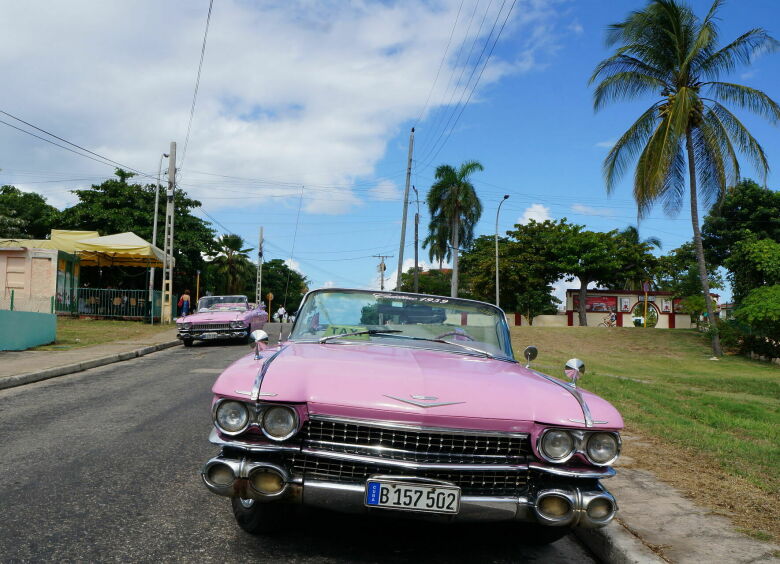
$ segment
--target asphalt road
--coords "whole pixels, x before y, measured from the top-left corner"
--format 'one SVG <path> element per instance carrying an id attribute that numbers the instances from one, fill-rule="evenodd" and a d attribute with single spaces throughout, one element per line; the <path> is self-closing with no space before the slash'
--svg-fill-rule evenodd
<path id="1" fill-rule="evenodd" d="M 164 561 L 371 562 L 596 562 L 572 536 L 545 547 L 525 547 L 514 541 L 515 526 L 444 526 L 427 523 L 368 519 L 321 512 L 305 514 L 290 533 L 274 537 L 255 537 L 242 532 L 234 523 L 228 499 L 210 494 L 201 483 L 198 471 L 202 463 L 217 452 L 206 440 L 211 426 L 209 411 L 211 385 L 222 368 L 248 351 L 244 346 L 210 346 L 178 347 L 128 361 L 0 392 L 0 561 Z"/>

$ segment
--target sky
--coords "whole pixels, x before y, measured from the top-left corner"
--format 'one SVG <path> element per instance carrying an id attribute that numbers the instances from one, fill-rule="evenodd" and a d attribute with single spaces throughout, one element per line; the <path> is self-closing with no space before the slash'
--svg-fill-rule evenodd
<path id="1" fill-rule="evenodd" d="M 215 0 L 189 138 L 187 133 L 209 4 L 208 0 L 156 2 L 149 0 L 102 2 L 75 0 L 67 2 L 0 0 L 0 76 L 4 76 L 0 110 L 110 159 L 156 177 L 161 154 L 177 141 L 178 185 L 204 204 L 195 213 L 211 222 L 218 233 L 238 233 L 256 248 L 259 226 L 265 229 L 265 259 L 282 258 L 309 278 L 311 288 L 327 286 L 378 288 L 377 255 L 390 255 L 385 279 L 395 280 L 410 129 L 415 128 L 411 182 L 424 200 L 437 165 L 477 160 L 485 167 L 472 180 L 485 209 L 476 234 L 494 234 L 498 203 L 508 194 L 499 216 L 499 233 L 530 219 L 564 218 L 598 231 L 638 224 L 628 175 L 610 197 L 606 193 L 600 165 L 613 143 L 650 103 L 650 99 L 618 103 L 594 114 L 588 79 L 596 64 L 610 54 L 604 40 L 606 27 L 645 5 L 641 0 L 593 0 L 301 1 Z M 70 191 L 101 182 L 112 174 L 113 166 L 69 152 L 0 123 L 0 182 L 42 194 L 59 209 L 76 202 Z M 758 25 L 780 38 L 780 4 L 774 0 L 730 0 L 720 10 L 723 43 Z M 659 237 L 665 253 L 692 238 L 688 213 L 669 218 L 658 206 L 639 225 L 641 237 Z M 729 77 L 780 99 L 780 54 L 761 56 Z M 779 128 L 747 113 L 737 112 L 765 149 L 771 166 L 780 159 Z M 412 191 L 403 270 L 414 264 L 413 219 L 416 205 Z M 0 121 L 46 136 L 1 113 Z M 689 2 L 699 15 L 709 10 L 710 1 Z M 747 161 L 742 163 L 742 176 L 758 177 Z M 421 239 L 429 219 L 421 201 Z M 767 179 L 768 187 L 778 187 L 776 170 Z M 428 266 L 428 251 L 420 248 L 423 266 Z M 572 284 L 559 283 L 557 293 Z"/>

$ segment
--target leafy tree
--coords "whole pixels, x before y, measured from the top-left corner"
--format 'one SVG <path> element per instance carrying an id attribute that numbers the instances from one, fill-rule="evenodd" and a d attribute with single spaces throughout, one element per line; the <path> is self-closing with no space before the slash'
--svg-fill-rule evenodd
<path id="1" fill-rule="evenodd" d="M 660 240 L 654 236 L 641 241 L 637 228 L 633 226 L 629 226 L 616 234 L 620 256 L 623 266 L 618 274 L 618 288 L 628 290 L 638 290 L 642 288 L 645 281 L 651 280 L 657 265 L 657 258 L 650 252 L 654 248 L 661 248 Z"/>
<path id="2" fill-rule="evenodd" d="M 780 357 L 780 284 L 775 284 L 754 289 L 745 297 L 740 306 L 735 310 L 734 314 L 737 320 L 751 327 L 751 334 L 746 339 L 745 347 L 749 350 L 772 357 Z"/>
<path id="3" fill-rule="evenodd" d="M 695 249 L 692 242 L 688 242 L 667 254 L 658 257 L 653 279 L 655 287 L 659 290 L 673 292 L 676 298 L 687 298 L 698 294 L 701 298 L 702 306 L 706 306 L 702 295 Z M 724 287 L 722 277 L 713 269 L 708 269 L 709 287 L 712 290 Z"/>
<path id="4" fill-rule="evenodd" d="M 780 243 L 768 238 L 759 239 L 752 234 L 746 238 L 733 244 L 731 255 L 723 262 L 730 272 L 735 302 L 740 303 L 754 289 L 764 286 L 780 284 Z"/>
<path id="5" fill-rule="evenodd" d="M 247 275 L 253 275 L 256 271 L 255 265 L 250 262 L 248 254 L 253 248 L 244 248 L 245 242 L 241 236 L 234 234 L 225 234 L 217 239 L 210 266 L 211 270 L 219 282 L 219 293 L 238 294 L 244 289 Z"/>
<path id="6" fill-rule="evenodd" d="M 0 214 L 0 238 L 25 238 L 27 223 L 23 220 L 15 216 L 15 210 L 11 210 L 5 214 Z"/>
<path id="7" fill-rule="evenodd" d="M 485 170 L 478 161 L 469 161 L 462 164 L 457 170 L 449 165 L 441 165 L 436 169 L 435 176 L 436 181 L 431 188 L 426 199 L 431 217 L 431 236 L 435 233 L 440 237 L 442 231 L 447 233 L 453 250 L 453 269 L 450 295 L 456 298 L 458 294 L 458 271 L 460 246 L 468 247 L 473 239 L 473 231 L 482 214 L 482 205 L 469 178 L 474 172 Z"/>
<path id="8" fill-rule="evenodd" d="M 24 224 L 21 228 L 22 232 L 20 236 L 37 239 L 43 239 L 48 237 L 52 228 L 56 228 L 60 212 L 54 207 L 46 203 L 46 198 L 36 193 L 24 192 L 13 186 L 5 185 L 0 188 L 0 214 L 9 217 L 19 220 Z M 4 232 L 0 231 L 0 236 Z"/>
<path id="9" fill-rule="evenodd" d="M 304 294 L 308 291 L 308 285 L 309 281 L 306 276 L 289 267 L 282 259 L 273 259 L 263 264 L 262 293 L 264 299 L 269 292 L 274 294 L 274 299 L 271 307 L 276 309 L 273 304 L 283 305 L 288 312 L 297 312 Z M 255 279 L 253 278 L 251 284 L 251 295 L 255 294 Z"/>
<path id="10" fill-rule="evenodd" d="M 446 296 L 450 290 L 451 282 L 451 273 L 450 269 L 444 270 L 431 269 L 427 271 L 420 269 L 419 280 L 419 293 L 442 296 Z M 402 274 L 401 291 L 408 292 L 412 292 L 414 287 L 414 267 Z"/>
<path id="11" fill-rule="evenodd" d="M 154 184 L 143 185 L 126 182 L 134 175 L 117 168 L 115 179 L 110 179 L 86 189 L 72 190 L 79 200 L 77 204 L 61 212 L 60 225 L 65 229 L 98 231 L 103 235 L 131 231 L 151 243 L 155 193 Z M 174 273 L 174 290 L 193 287 L 195 283 L 196 271 L 204 269 L 203 255 L 209 253 L 213 246 L 214 232 L 205 221 L 192 215 L 191 211 L 199 207 L 202 203 L 188 197 L 185 191 L 177 189 L 174 198 L 175 209 L 174 222 L 174 255 L 176 262 Z M 163 245 L 165 197 L 162 191 L 160 198 L 160 212 L 158 222 L 158 247 Z M 144 287 L 143 276 L 123 279 L 139 287 Z"/>
<path id="12" fill-rule="evenodd" d="M 533 326 L 533 321 L 536 316 L 543 315 L 553 315 L 557 313 L 561 301 L 556 297 L 552 295 L 553 287 L 549 285 L 529 288 L 516 297 L 516 311 L 520 313 L 528 319 L 529 324 Z"/>
<path id="13" fill-rule="evenodd" d="M 616 53 L 598 64 L 590 80 L 591 84 L 600 80 L 594 92 L 594 108 L 599 110 L 612 101 L 654 94 L 659 97 L 619 139 L 606 158 L 604 164 L 607 191 L 611 193 L 631 162 L 638 157 L 634 178 L 634 194 L 640 216 L 645 215 L 659 200 L 668 214 L 677 214 L 683 205 L 687 164 L 691 218 L 702 292 L 705 297 L 709 319 L 714 319 L 699 223 L 698 198 L 706 208 L 721 199 L 727 187 L 736 183 L 741 175 L 736 151 L 744 153 L 765 178 L 769 167 L 763 149 L 739 120 L 724 104 L 733 104 L 776 122 L 780 116 L 780 107 L 763 92 L 743 85 L 720 81 L 720 77 L 735 70 L 738 64 L 749 64 L 755 54 L 776 49 L 779 44 L 760 27 L 750 30 L 722 48 L 718 48 L 717 10 L 721 2 L 716 0 L 703 20 L 677 0 L 651 0 L 644 9 L 633 12 L 622 22 L 609 27 L 607 39 L 609 45 L 618 47 Z M 717 331 L 712 331 L 713 355 L 722 355 Z"/>

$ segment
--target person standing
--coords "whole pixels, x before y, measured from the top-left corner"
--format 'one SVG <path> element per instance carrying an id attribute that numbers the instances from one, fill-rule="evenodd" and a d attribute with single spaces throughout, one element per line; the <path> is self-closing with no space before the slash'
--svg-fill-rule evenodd
<path id="1" fill-rule="evenodd" d="M 190 290 L 186 289 L 180 298 L 178 305 L 180 309 L 180 313 L 181 317 L 189 315 L 191 307 L 190 294 Z"/>

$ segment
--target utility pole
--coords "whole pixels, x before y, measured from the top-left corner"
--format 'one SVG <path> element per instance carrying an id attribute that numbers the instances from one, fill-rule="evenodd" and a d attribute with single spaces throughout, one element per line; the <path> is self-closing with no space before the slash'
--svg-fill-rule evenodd
<path id="1" fill-rule="evenodd" d="M 415 230 L 414 239 L 415 237 L 414 246 L 415 253 L 414 276 L 414 285 L 413 289 L 414 293 L 419 293 L 419 270 L 418 251 L 419 229 L 419 194 L 415 186 L 411 186 L 415 193 L 417 209 L 415 216 Z"/>
<path id="2" fill-rule="evenodd" d="M 388 258 L 392 258 L 392 255 L 373 255 L 374 258 L 380 258 L 380 263 L 378 267 L 378 270 L 380 274 L 380 290 L 384 291 L 384 274 L 386 270 L 385 259 Z M 398 286 L 399 287 L 395 290 L 400 291 L 400 281 Z"/>
<path id="3" fill-rule="evenodd" d="M 171 142 L 169 154 L 168 187 L 166 194 L 166 209 L 164 239 L 164 257 L 161 322 L 169 324 L 172 320 L 172 281 L 174 262 L 173 258 L 174 242 L 174 199 L 176 168 L 176 142 Z"/>
<path id="4" fill-rule="evenodd" d="M 506 193 L 497 208 L 496 217 L 495 240 L 495 285 L 496 287 L 495 292 L 495 296 L 496 306 L 499 307 L 499 258 L 498 235 L 498 231 L 499 213 L 502 205 L 510 196 Z"/>
<path id="5" fill-rule="evenodd" d="M 262 296 L 261 289 L 262 277 L 263 255 L 263 229 L 262 225 L 259 229 L 258 259 L 257 275 L 256 284 L 256 303 L 258 307 L 262 302 Z M 268 313 L 270 314 L 270 310 Z"/>
<path id="6" fill-rule="evenodd" d="M 411 175 L 414 140 L 414 135 L 415 129 L 412 127 L 410 135 L 408 157 L 408 162 L 404 195 L 400 243 L 397 278 L 396 285 L 396 290 L 400 291 L 404 252 L 408 203 Z"/>
<path id="7" fill-rule="evenodd" d="M 155 186 L 155 200 L 153 226 L 152 245 L 156 247 L 157 235 L 158 216 L 159 202 L 159 193 L 162 169 L 162 162 L 163 158 L 167 158 L 169 154 L 163 153 L 160 158 L 158 169 L 157 182 Z M 156 268 L 151 266 L 149 284 L 149 292 L 148 301 L 150 305 L 150 323 L 153 324 L 154 317 L 153 313 L 154 301 L 154 284 Z"/>

